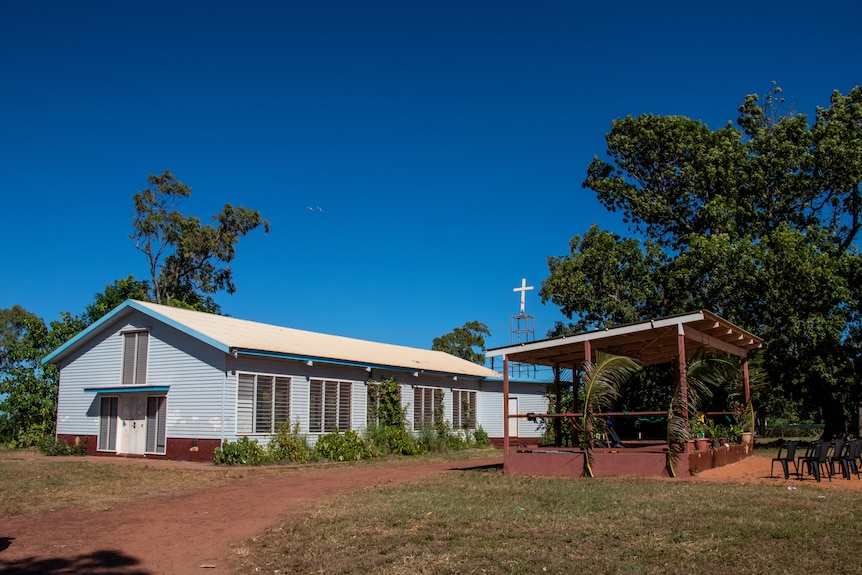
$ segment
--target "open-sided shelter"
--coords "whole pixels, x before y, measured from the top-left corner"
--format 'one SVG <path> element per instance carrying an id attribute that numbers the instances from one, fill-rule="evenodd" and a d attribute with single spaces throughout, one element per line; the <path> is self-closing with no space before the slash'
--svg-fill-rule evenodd
<path id="1" fill-rule="evenodd" d="M 743 367 L 744 393 L 746 402 L 751 398 L 748 368 L 748 352 L 761 347 L 763 343 L 761 339 L 707 310 L 692 312 L 577 334 L 495 348 L 487 350 L 487 358 L 502 358 L 503 382 L 503 416 L 506 421 L 525 418 L 527 414 L 510 412 L 507 406 L 509 362 L 547 366 L 558 369 L 571 369 L 574 373 L 581 370 L 586 360 L 594 361 L 594 353 L 599 350 L 632 358 L 645 366 L 673 362 L 680 382 L 682 396 L 687 397 L 686 374 L 686 361 L 697 354 L 729 354 L 738 358 Z M 506 472 L 560 475 L 580 475 L 584 454 L 560 451 L 555 453 L 534 450 L 520 453 L 512 450 L 508 438 L 504 437 Z M 666 475 L 665 453 L 649 454 L 641 450 L 617 450 L 607 449 L 594 452 L 597 462 L 593 467 L 598 475 Z M 722 462 L 720 453 L 710 453 L 711 462 L 698 455 L 695 465 L 702 469 Z M 546 413 L 529 415 L 547 418 L 563 415 Z M 682 473 L 688 475 L 689 467 L 683 466 Z M 748 447 L 742 447 L 742 454 L 748 453 Z"/>
<path id="2" fill-rule="evenodd" d="M 305 331 L 139 301 L 128 300 L 46 357 L 44 361 L 60 366 L 57 418 L 57 438 L 70 443 L 86 441 L 88 454 L 159 457 L 194 460 L 211 460 L 216 446 L 246 435 L 265 445 L 282 422 L 297 423 L 312 445 L 323 434 L 351 429 L 361 433 L 369 422 L 369 384 L 393 378 L 400 386 L 401 402 L 406 411 L 409 429 L 416 432 L 442 418 L 456 430 L 484 429 L 493 440 L 504 435 L 501 374 L 482 366 L 442 352 Z M 544 388 L 516 384 L 509 386 L 510 395 L 521 396 L 524 410 L 543 410 L 546 405 Z M 521 435 L 542 435 L 535 425 L 520 424 Z"/>

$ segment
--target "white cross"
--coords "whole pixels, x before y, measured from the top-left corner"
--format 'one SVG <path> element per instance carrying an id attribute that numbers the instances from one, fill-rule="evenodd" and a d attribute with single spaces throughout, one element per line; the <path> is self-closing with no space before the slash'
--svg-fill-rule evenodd
<path id="1" fill-rule="evenodd" d="M 526 286 L 526 279 L 522 277 L 522 283 L 520 288 L 513 288 L 513 292 L 520 292 L 520 314 L 523 315 L 525 314 L 525 292 L 534 289 L 534 286 Z"/>

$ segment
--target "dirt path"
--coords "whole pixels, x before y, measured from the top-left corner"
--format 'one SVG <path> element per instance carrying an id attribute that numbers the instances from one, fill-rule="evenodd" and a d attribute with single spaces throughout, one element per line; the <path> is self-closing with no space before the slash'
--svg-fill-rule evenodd
<path id="1" fill-rule="evenodd" d="M 280 522 L 303 504 L 317 498 L 388 484 L 400 483 L 451 470 L 502 464 L 501 458 L 412 464 L 334 467 L 245 480 L 186 496 L 159 498 L 105 511 L 66 510 L 33 516 L 19 516 L 0 520 L 0 574 L 64 574 L 71 573 L 141 575 L 202 573 L 226 575 L 231 572 L 227 559 L 233 545 Z"/>
<path id="2" fill-rule="evenodd" d="M 862 481 L 852 474 L 850 480 L 843 479 L 840 472 L 831 481 L 824 476 L 819 484 L 810 475 L 805 474 L 801 480 L 796 478 L 793 474 L 793 465 L 790 466 L 790 479 L 784 480 L 780 464 L 776 463 L 773 470 L 774 476 L 770 477 L 772 464 L 771 457 L 756 455 L 745 459 L 737 463 L 704 471 L 691 478 L 692 481 L 720 482 L 727 483 L 772 485 L 795 489 L 816 489 L 838 491 L 862 491 Z"/>
<path id="3" fill-rule="evenodd" d="M 0 519 L 0 574 L 53 575 L 79 573 L 98 575 L 215 574 L 232 573 L 227 559 L 233 547 L 245 539 L 285 520 L 293 513 L 301 512 L 301 506 L 317 498 L 388 484 L 400 483 L 451 470 L 502 464 L 502 457 L 490 459 L 431 463 L 334 467 L 249 479 L 186 496 L 157 498 L 119 508 L 97 512 L 68 510 L 44 514 Z M 734 464 L 702 472 L 689 480 L 774 485 L 783 489 L 861 490 L 862 481 L 837 479 L 819 484 L 809 478 L 804 480 L 769 478 L 770 458 L 755 456 Z M 136 465 L 135 460 L 115 460 L 115 464 Z M 109 462 L 109 458 L 92 458 L 87 461 Z M 163 462 L 168 466 L 182 463 Z"/>

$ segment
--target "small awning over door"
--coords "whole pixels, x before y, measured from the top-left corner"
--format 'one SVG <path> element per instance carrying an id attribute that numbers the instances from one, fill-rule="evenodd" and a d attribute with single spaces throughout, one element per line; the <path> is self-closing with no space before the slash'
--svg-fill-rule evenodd
<path id="1" fill-rule="evenodd" d="M 108 393 L 112 394 L 119 393 L 154 392 L 169 392 L 169 386 L 118 386 L 116 387 L 84 388 L 84 392 L 101 393 Z"/>

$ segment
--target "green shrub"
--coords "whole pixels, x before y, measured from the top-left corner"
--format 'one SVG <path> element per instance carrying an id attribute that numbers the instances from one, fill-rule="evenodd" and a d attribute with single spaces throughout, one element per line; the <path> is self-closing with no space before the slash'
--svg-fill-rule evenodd
<path id="1" fill-rule="evenodd" d="M 373 456 L 378 457 L 389 455 L 418 455 L 423 452 L 422 445 L 414 439 L 412 435 L 407 431 L 404 423 L 400 426 L 386 426 L 371 424 L 365 430 L 364 436 Z"/>
<path id="2" fill-rule="evenodd" d="M 389 427 L 385 428 L 386 436 L 391 453 L 398 455 L 405 455 L 409 456 L 418 455 L 423 452 L 422 447 L 406 429 L 403 425 L 400 427 Z"/>
<path id="3" fill-rule="evenodd" d="M 480 425 L 473 435 L 474 447 L 479 448 L 487 448 L 491 446 L 491 442 L 489 436 L 485 430 L 481 426 Z"/>
<path id="4" fill-rule="evenodd" d="M 449 450 L 456 451 L 464 450 L 470 447 L 472 440 L 469 431 L 456 431 L 449 429 L 446 433 L 446 443 Z"/>
<path id="5" fill-rule="evenodd" d="M 82 456 L 86 455 L 87 439 L 86 437 L 82 443 L 72 446 L 68 445 L 66 442 L 58 440 L 54 437 L 45 437 L 38 445 L 39 450 L 44 454 L 50 456 Z"/>
<path id="6" fill-rule="evenodd" d="M 368 381 L 368 404 L 367 421 L 375 423 L 383 427 L 403 427 L 406 417 L 406 410 L 401 403 L 401 386 L 391 377 L 378 382 L 372 379 Z"/>
<path id="7" fill-rule="evenodd" d="M 268 460 L 273 463 L 307 463 L 313 459 L 313 452 L 309 447 L 305 437 L 300 434 L 298 422 L 291 425 L 288 420 L 278 426 L 276 434 L 273 436 L 267 446 L 266 453 Z"/>
<path id="8" fill-rule="evenodd" d="M 22 448 L 35 447 L 40 448 L 43 444 L 47 444 L 56 442 L 53 423 L 49 424 L 35 424 L 26 429 L 19 430 L 12 438 L 10 443 L 12 447 Z"/>
<path id="9" fill-rule="evenodd" d="M 448 421 L 438 421 L 432 426 L 424 426 L 421 430 L 417 442 L 424 451 L 441 453 L 443 452 L 464 450 L 473 447 L 488 448 L 491 444 L 489 436 L 480 426 L 476 431 L 466 430 L 455 430 Z"/>
<path id="10" fill-rule="evenodd" d="M 365 459 L 370 459 L 372 455 L 368 445 L 362 437 L 353 430 L 346 431 L 342 434 L 336 430 L 319 438 L 315 446 L 315 454 L 322 458 L 337 461 L 357 461 Z"/>
<path id="11" fill-rule="evenodd" d="M 373 457 L 383 457 L 392 453 L 389 444 L 387 429 L 385 426 L 369 423 L 366 427 L 363 434 L 365 440 Z"/>
<path id="12" fill-rule="evenodd" d="M 447 434 L 441 432 L 438 426 L 432 426 L 424 425 L 420 430 L 417 441 L 421 445 L 423 452 L 438 453 L 447 452 L 449 449 L 448 438 Z"/>
<path id="13" fill-rule="evenodd" d="M 215 449 L 214 458 L 214 462 L 218 464 L 233 465 L 261 465 L 267 463 L 267 455 L 265 449 L 259 444 L 257 440 L 251 440 L 246 436 L 242 436 L 235 442 L 224 441 L 222 446 Z"/>

